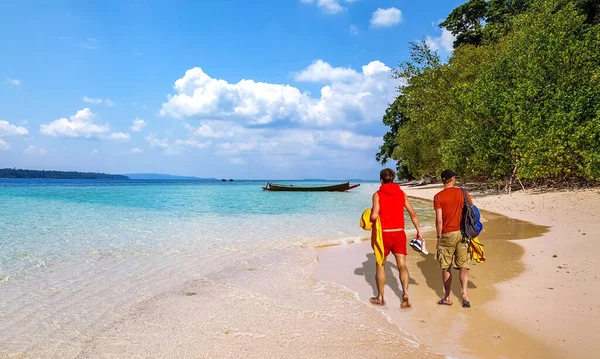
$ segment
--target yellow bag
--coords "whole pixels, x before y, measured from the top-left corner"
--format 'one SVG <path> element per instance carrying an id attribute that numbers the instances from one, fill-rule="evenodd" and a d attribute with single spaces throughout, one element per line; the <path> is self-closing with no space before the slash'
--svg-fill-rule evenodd
<path id="1" fill-rule="evenodd" d="M 469 253 L 471 257 L 471 259 L 475 260 L 478 263 L 482 263 L 486 260 L 484 251 L 483 244 L 481 244 L 477 236 L 476 238 L 471 239 L 469 249 Z"/>

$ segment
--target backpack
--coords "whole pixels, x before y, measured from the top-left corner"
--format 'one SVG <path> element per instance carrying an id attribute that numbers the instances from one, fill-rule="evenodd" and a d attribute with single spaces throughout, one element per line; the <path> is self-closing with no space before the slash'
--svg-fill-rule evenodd
<path id="1" fill-rule="evenodd" d="M 468 201 L 465 188 L 461 188 L 463 194 L 464 204 L 462 211 L 460 228 L 462 236 L 466 238 L 472 239 L 477 237 L 482 230 L 483 226 L 480 220 L 480 213 L 477 207 Z"/>

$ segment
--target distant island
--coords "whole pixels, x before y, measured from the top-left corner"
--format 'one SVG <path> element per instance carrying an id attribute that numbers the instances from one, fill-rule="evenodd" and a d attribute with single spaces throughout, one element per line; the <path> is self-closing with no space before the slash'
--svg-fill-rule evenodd
<path id="1" fill-rule="evenodd" d="M 122 175 L 117 175 L 101 173 L 68 171 L 57 171 L 35 170 L 17 169 L 5 168 L 0 170 L 0 178 L 9 178 L 32 179 L 107 179 L 128 180 L 129 177 Z"/>
<path id="2" fill-rule="evenodd" d="M 167 180 L 171 179 L 188 180 L 216 180 L 216 178 L 203 178 L 192 176 L 182 176 L 165 174 L 153 173 L 132 173 L 128 174 L 124 174 L 131 179 L 138 180 Z"/>

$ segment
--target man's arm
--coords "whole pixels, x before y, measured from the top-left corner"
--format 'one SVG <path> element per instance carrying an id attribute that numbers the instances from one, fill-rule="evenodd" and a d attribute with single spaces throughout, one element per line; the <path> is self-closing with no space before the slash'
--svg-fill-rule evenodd
<path id="1" fill-rule="evenodd" d="M 380 209 L 379 198 L 377 193 L 374 193 L 372 199 L 373 204 L 371 212 L 371 222 L 375 222 L 377 220 L 379 213 Z"/>
<path id="2" fill-rule="evenodd" d="M 408 212 L 412 222 L 415 228 L 417 233 L 416 234 L 417 239 L 422 240 L 423 238 L 420 229 L 418 217 L 412 206 L 408 197 L 409 196 L 405 196 L 405 208 L 406 208 Z"/>
<path id="3" fill-rule="evenodd" d="M 436 218 L 436 232 L 438 240 L 441 237 L 443 225 L 442 214 L 442 210 L 441 208 L 437 208 L 436 210 L 435 208 Z"/>

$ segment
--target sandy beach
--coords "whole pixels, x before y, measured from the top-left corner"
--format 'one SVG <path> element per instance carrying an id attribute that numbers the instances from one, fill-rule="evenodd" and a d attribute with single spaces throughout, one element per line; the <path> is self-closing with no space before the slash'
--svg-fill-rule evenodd
<path id="1" fill-rule="evenodd" d="M 473 307 L 467 310 L 460 307 L 458 277 L 453 281 L 454 306 L 442 307 L 436 304 L 442 293 L 440 271 L 434 256 L 435 232 L 425 232 L 430 254 L 426 256 L 410 250 L 408 261 L 411 278 L 409 290 L 413 307 L 407 310 L 399 310 L 400 292 L 395 265 L 388 269 L 387 304 L 381 309 L 406 331 L 415 335 L 421 343 L 443 354 L 463 358 L 483 358 L 560 357 L 593 358 L 600 347 L 600 306 L 597 300 L 600 291 L 596 285 L 597 275 L 592 265 L 599 246 L 595 214 L 600 208 L 600 191 L 596 189 L 549 192 L 526 190 L 510 194 L 474 195 L 474 201 L 483 212 L 485 231 L 480 237 L 485 246 L 487 262 L 473 266 L 470 272 L 469 294 Z M 316 278 L 338 283 L 358 293 L 365 304 L 375 291 L 374 270 L 374 256 L 368 242 L 359 244 L 325 248 L 318 250 L 320 265 L 315 274 Z M 442 187 L 438 185 L 403 188 L 411 196 L 430 200 Z"/>
<path id="2" fill-rule="evenodd" d="M 408 264 L 411 276 L 409 291 L 413 307 L 401 311 L 398 274 L 394 264 L 389 262 L 385 307 L 375 307 L 368 302 L 375 290 L 375 260 L 369 241 L 341 244 L 325 240 L 307 244 L 288 242 L 251 249 L 227 247 L 211 253 L 210 248 L 182 247 L 140 256 L 101 257 L 79 267 L 87 273 L 40 275 L 40 282 L 33 282 L 36 290 L 20 289 L 18 281 L 4 283 L 4 297 L 27 303 L 23 310 L 3 313 L 4 325 L 11 331 L 0 347 L 0 358 L 149 358 L 239 358 L 393 358 L 401 355 L 413 358 L 593 358 L 600 347 L 595 339 L 600 335 L 597 275 L 591 266 L 598 246 L 594 213 L 600 209 L 600 191 L 590 190 L 551 192 L 520 191 L 509 195 L 472 195 L 481 210 L 486 227 L 481 239 L 485 246 L 487 262 L 472 266 L 469 285 L 472 308 L 464 309 L 459 306 L 459 281 L 453 282 L 454 306 L 440 306 L 436 304 L 442 294 L 440 271 L 434 255 L 435 234 L 431 228 L 424 232 L 430 254 L 426 256 L 409 249 Z M 404 188 L 413 197 L 429 199 L 440 190 L 439 186 Z M 257 227 L 257 233 L 283 233 L 282 229 L 266 222 Z M 364 184 L 368 190 L 352 205 L 352 212 L 378 184 Z M 425 201 L 416 200 L 423 217 L 431 218 Z M 358 225 L 358 217 L 342 226 Z M 310 230 L 294 227 L 301 234 Z M 243 222 L 237 227 L 252 228 Z"/>

